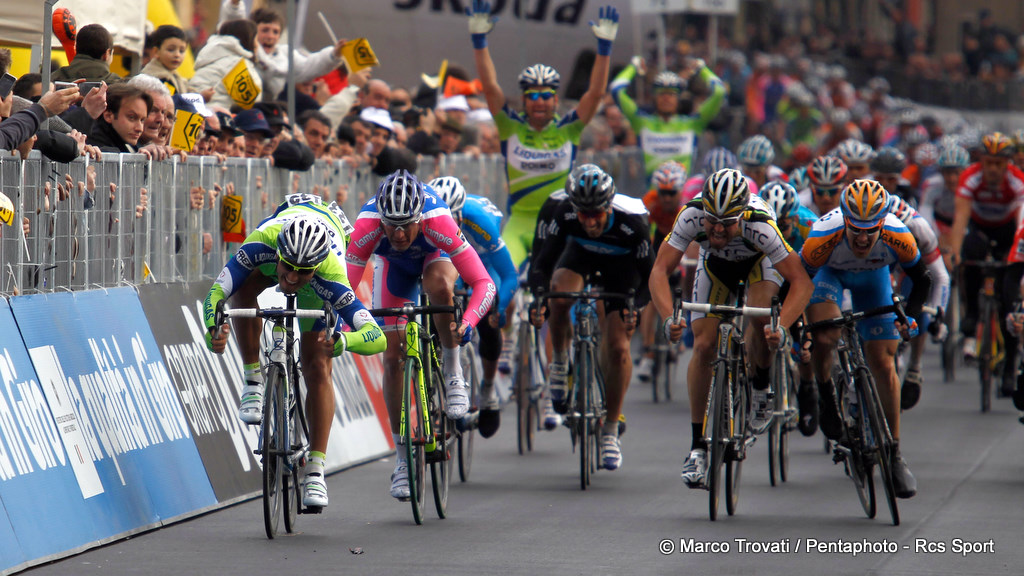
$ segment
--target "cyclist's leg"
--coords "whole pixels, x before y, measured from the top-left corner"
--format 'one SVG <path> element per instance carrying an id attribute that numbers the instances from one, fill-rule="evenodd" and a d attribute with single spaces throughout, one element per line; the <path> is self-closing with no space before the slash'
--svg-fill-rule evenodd
<path id="1" fill-rule="evenodd" d="M 503 333 L 497 326 L 498 322 L 497 313 L 493 310 L 478 324 L 479 344 L 478 349 L 482 370 L 482 379 L 480 393 L 479 431 L 484 438 L 489 438 L 495 434 L 500 424 L 500 405 L 498 395 L 495 389 L 495 380 L 498 362 L 502 349 Z"/>
<path id="2" fill-rule="evenodd" d="M 974 339 L 975 335 L 974 331 L 977 325 L 979 309 L 978 295 L 981 291 L 983 276 L 975 267 L 964 266 L 962 277 L 963 281 L 962 288 L 965 295 L 964 302 L 964 312 L 961 324 L 962 335 L 966 338 Z M 961 251 L 961 258 L 963 260 L 983 260 L 988 249 L 988 243 L 971 224 L 964 239 Z"/>
<path id="3" fill-rule="evenodd" d="M 833 353 L 836 348 L 841 331 L 838 327 L 824 330 L 817 330 L 812 333 L 811 368 L 818 386 L 819 426 L 827 438 L 837 440 L 841 434 L 842 425 L 838 411 L 835 386 L 832 377 Z M 819 270 L 813 279 L 815 286 L 807 312 L 808 322 L 812 323 L 840 316 L 839 303 L 842 299 L 843 285 L 833 271 L 827 267 Z"/>
<path id="4" fill-rule="evenodd" d="M 886 314 L 863 319 L 856 327 L 864 343 L 865 359 L 874 379 L 884 411 L 894 438 L 899 438 L 900 385 L 895 365 L 895 355 L 901 338 L 895 327 L 895 314 Z M 890 276 L 887 268 L 860 272 L 850 278 L 848 282 L 852 297 L 854 310 L 863 311 L 892 304 L 892 294 L 891 283 L 886 281 Z"/>
<path id="5" fill-rule="evenodd" d="M 260 336 L 262 328 L 262 320 L 258 318 L 235 318 L 230 321 L 238 343 L 243 365 L 244 388 L 240 393 L 239 416 L 243 422 L 251 424 L 259 423 L 262 417 L 263 379 L 260 364 Z M 231 306 L 238 308 L 258 308 L 258 295 L 274 284 L 273 279 L 265 276 L 257 269 L 252 272 L 230 299 Z"/>
<path id="6" fill-rule="evenodd" d="M 771 418 L 773 407 L 768 395 L 768 390 L 770 383 L 771 352 L 768 347 L 765 337 L 765 329 L 771 318 L 757 317 L 749 319 L 749 326 L 745 333 L 745 342 L 749 362 L 748 367 L 753 369 L 751 382 L 752 388 L 751 402 L 752 416 L 750 424 L 755 433 L 760 433 L 766 430 Z M 760 307 L 770 307 L 773 297 L 777 296 L 783 279 L 771 264 L 769 258 L 762 258 L 760 264 L 755 266 L 748 278 L 748 287 L 746 300 L 747 306 Z M 785 391 L 774 391 L 779 394 Z"/>
<path id="7" fill-rule="evenodd" d="M 432 320 L 440 342 L 442 355 L 442 369 L 445 385 L 447 402 L 445 407 L 448 417 L 455 419 L 461 418 L 467 412 L 469 404 L 468 386 L 463 375 L 460 357 L 460 343 L 453 334 L 452 326 L 454 321 L 453 314 L 433 314 Z M 432 305 L 451 305 L 453 301 L 455 283 L 458 278 L 458 271 L 447 256 L 438 251 L 428 256 L 424 261 L 422 285 L 423 289 Z"/>

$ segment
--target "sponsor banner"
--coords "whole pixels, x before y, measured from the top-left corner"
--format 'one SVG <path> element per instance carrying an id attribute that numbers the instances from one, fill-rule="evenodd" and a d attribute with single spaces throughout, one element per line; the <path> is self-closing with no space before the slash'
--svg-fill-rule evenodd
<path id="1" fill-rule="evenodd" d="M 205 327 L 202 318 L 202 305 L 211 284 L 208 280 L 183 284 L 148 284 L 139 287 L 139 298 L 184 410 L 188 425 L 218 501 L 223 502 L 261 490 L 261 476 L 259 462 L 253 452 L 258 446 L 258 427 L 244 425 L 237 417 L 239 394 L 243 386 L 241 358 L 233 337 L 226 354 L 218 355 L 208 351 L 205 342 Z"/>
<path id="2" fill-rule="evenodd" d="M 5 336 L 20 330 L 31 367 L 10 348 L 5 352 L 4 389 L 0 420 L 11 466 L 5 468 L 0 483 L 4 507 L 26 556 L 34 559 L 88 545 L 155 525 L 216 503 L 181 406 L 134 289 L 120 288 L 109 290 L 14 297 L 9 305 L 18 324 L 0 327 Z"/>

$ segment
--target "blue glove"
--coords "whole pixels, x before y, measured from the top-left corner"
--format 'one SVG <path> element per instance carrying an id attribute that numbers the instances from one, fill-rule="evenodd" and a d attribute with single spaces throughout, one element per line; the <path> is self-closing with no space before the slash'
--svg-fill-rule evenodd
<path id="1" fill-rule="evenodd" d="M 465 327 L 465 331 L 462 337 L 460 342 L 460 346 L 468 344 L 471 340 L 473 335 L 473 327 L 469 324 L 464 322 L 463 325 Z"/>
<path id="2" fill-rule="evenodd" d="M 917 321 L 913 317 L 907 316 L 907 319 L 909 323 L 908 336 L 909 338 L 913 338 L 919 335 L 920 330 Z"/>
<path id="3" fill-rule="evenodd" d="M 599 19 L 596 25 L 593 21 L 589 22 L 595 35 L 598 39 L 598 54 L 605 56 L 610 55 L 613 43 L 616 38 L 619 20 L 619 15 L 616 9 L 612 6 L 607 6 L 599 10 Z"/>
<path id="4" fill-rule="evenodd" d="M 474 48 L 481 49 L 487 47 L 487 35 L 493 28 L 494 24 L 498 21 L 498 17 L 490 17 L 491 7 L 490 3 L 483 0 L 473 0 L 471 7 L 465 8 L 465 13 L 469 18 L 469 28 Z"/>

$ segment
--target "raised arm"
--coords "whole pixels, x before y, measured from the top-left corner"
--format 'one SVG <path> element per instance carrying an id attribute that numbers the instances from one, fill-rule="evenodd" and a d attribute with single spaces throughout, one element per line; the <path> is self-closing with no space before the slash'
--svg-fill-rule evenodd
<path id="1" fill-rule="evenodd" d="M 491 115 L 496 117 L 505 105 L 505 97 L 498 83 L 493 61 L 490 56 L 487 44 L 487 35 L 492 29 L 498 18 L 490 16 L 491 4 L 483 0 L 473 0 L 471 7 L 466 8 L 465 12 L 469 19 L 469 28 L 474 48 L 474 55 L 477 71 L 488 107 Z"/>
<path id="2" fill-rule="evenodd" d="M 597 56 L 592 70 L 588 89 L 580 99 L 576 109 L 577 114 L 584 124 L 588 123 L 596 113 L 605 94 L 609 79 L 610 57 L 612 46 L 617 34 L 619 15 L 616 9 L 610 5 L 599 10 L 599 19 L 597 23 L 589 22 L 598 41 Z"/>

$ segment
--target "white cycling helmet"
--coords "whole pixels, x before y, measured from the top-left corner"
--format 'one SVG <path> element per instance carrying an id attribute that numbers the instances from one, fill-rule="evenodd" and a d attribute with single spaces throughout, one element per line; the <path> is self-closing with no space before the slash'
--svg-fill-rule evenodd
<path id="1" fill-rule="evenodd" d="M 777 219 L 785 218 L 792 215 L 796 212 L 798 204 L 797 191 L 788 183 L 780 181 L 770 181 L 759 191 L 759 195 L 775 212 Z"/>
<path id="2" fill-rule="evenodd" d="M 560 85 L 560 76 L 557 71 L 553 68 L 544 64 L 535 64 L 528 67 L 522 71 L 518 78 L 518 83 L 521 90 L 525 90 L 536 87 L 549 87 L 557 90 Z"/>
<path id="3" fill-rule="evenodd" d="M 466 193 L 465 189 L 458 178 L 450 176 L 436 178 L 430 181 L 428 185 L 448 206 L 454 217 L 460 217 L 466 198 Z"/>
<path id="4" fill-rule="evenodd" d="M 869 145 L 859 140 L 853 138 L 849 138 L 839 143 L 833 152 L 848 165 L 853 164 L 869 164 L 873 158 L 874 152 L 873 148 Z"/>
<path id="5" fill-rule="evenodd" d="M 741 145 L 737 154 L 739 161 L 743 164 L 751 166 L 766 166 L 772 163 L 775 157 L 774 149 L 770 140 L 765 135 L 757 134 L 745 140 Z"/>
<path id="6" fill-rule="evenodd" d="M 325 223 L 315 216 L 304 216 L 291 220 L 283 225 L 278 235 L 277 242 L 277 253 L 280 259 L 296 268 L 314 269 L 328 257 L 331 245 L 331 235 Z"/>
<path id="7" fill-rule="evenodd" d="M 745 211 L 749 203 L 750 195 L 750 189 L 746 178 L 738 170 L 730 169 L 724 169 L 716 172 L 706 179 L 701 195 L 703 209 L 707 213 L 719 218 L 735 216 Z"/>
<path id="8" fill-rule="evenodd" d="M 388 176 L 382 181 L 377 190 L 376 207 L 383 221 L 387 224 L 397 226 L 405 225 L 418 220 L 421 214 L 424 202 L 424 188 L 422 183 L 411 173 L 405 170 L 398 170 Z"/>

